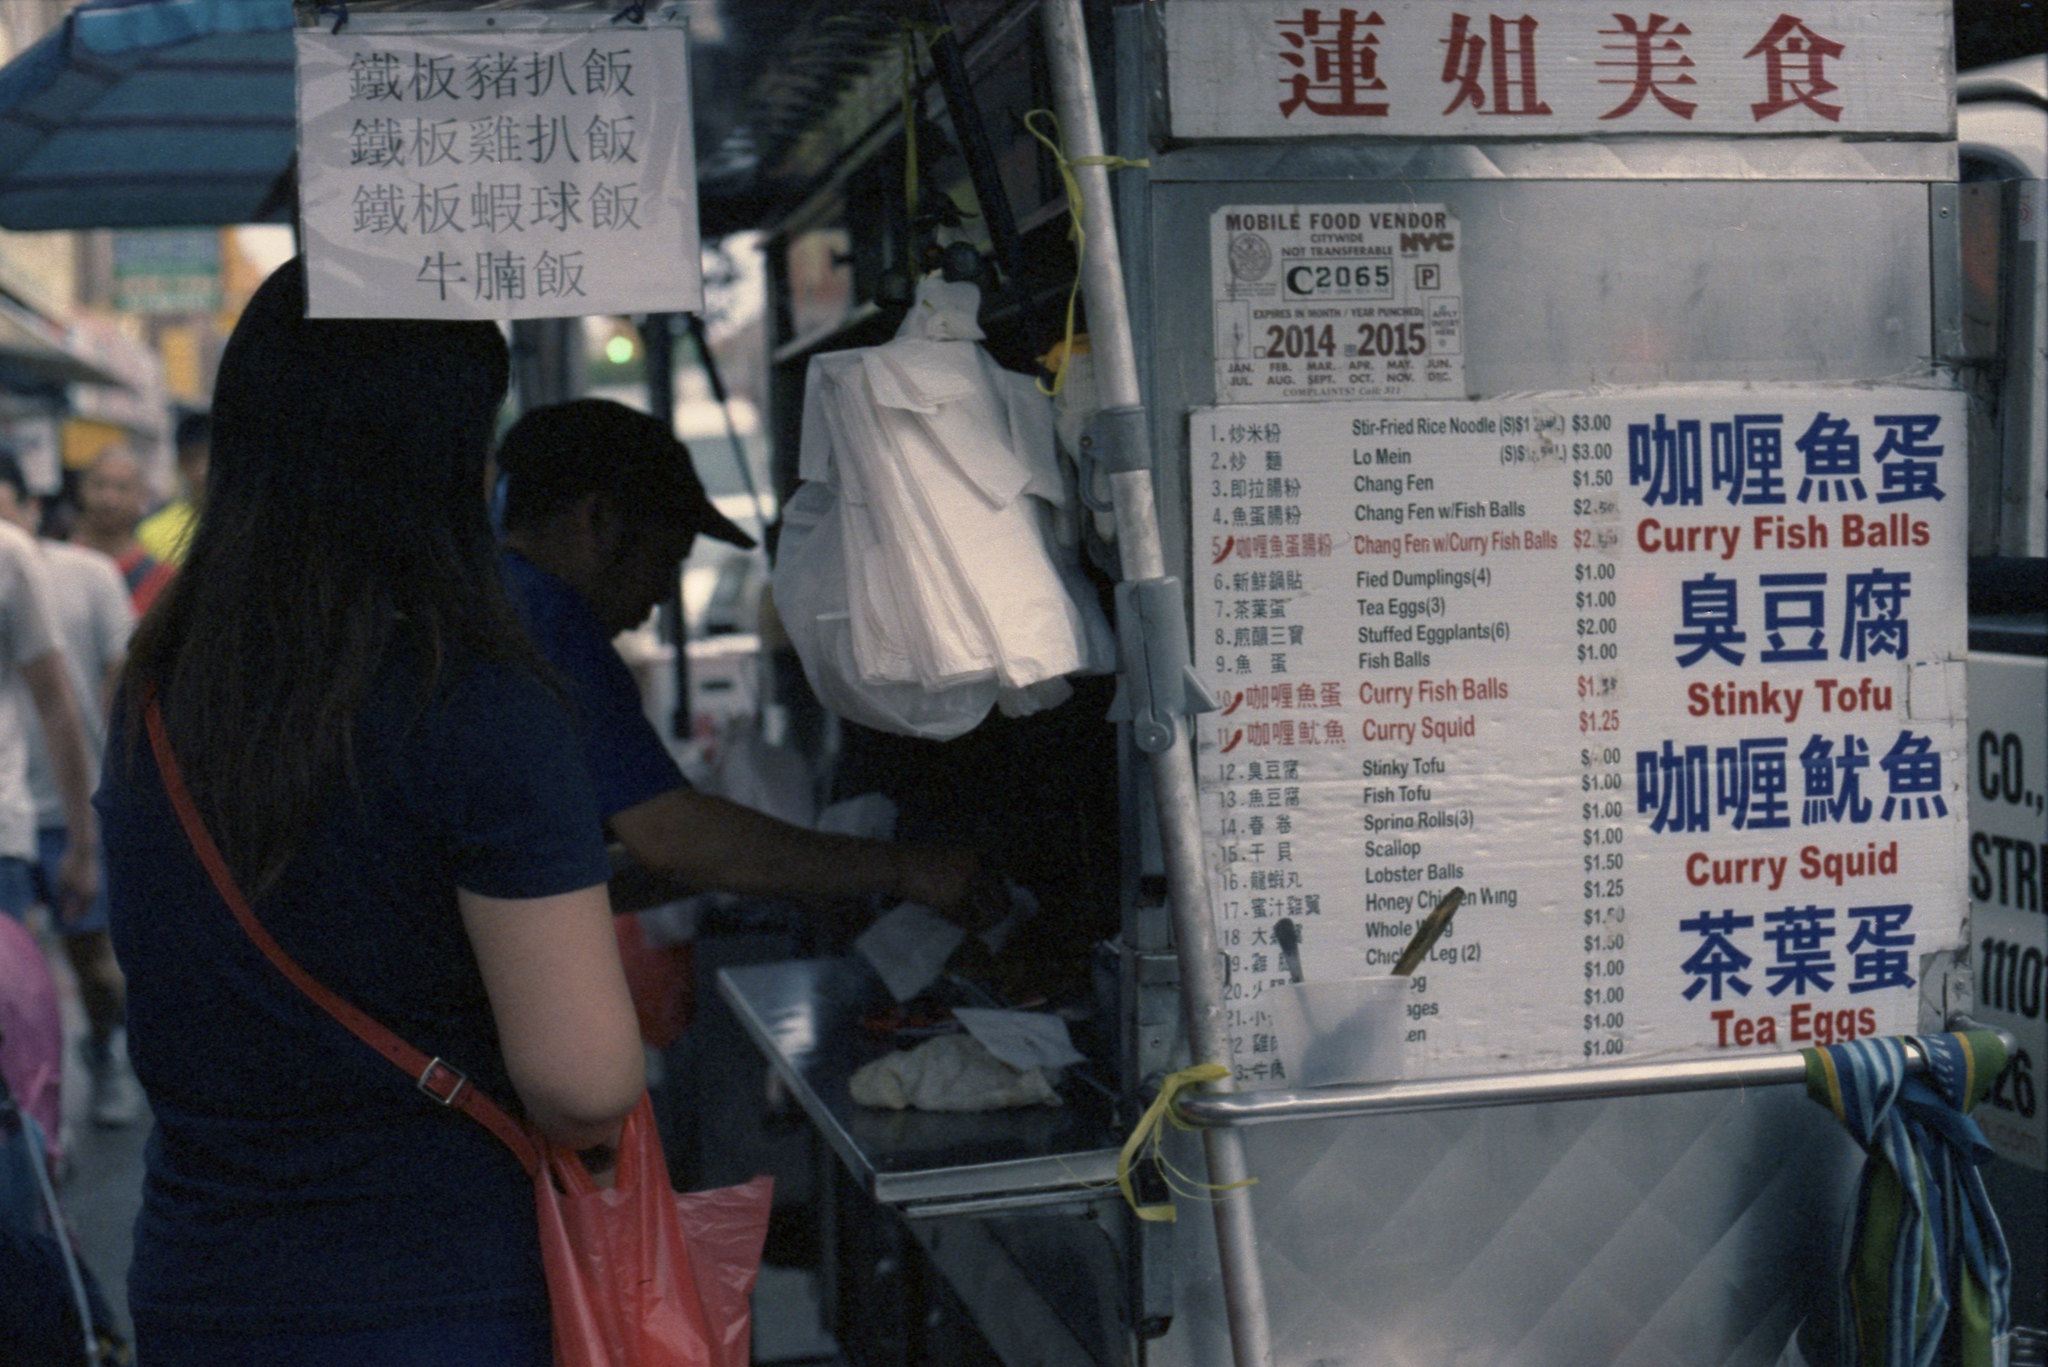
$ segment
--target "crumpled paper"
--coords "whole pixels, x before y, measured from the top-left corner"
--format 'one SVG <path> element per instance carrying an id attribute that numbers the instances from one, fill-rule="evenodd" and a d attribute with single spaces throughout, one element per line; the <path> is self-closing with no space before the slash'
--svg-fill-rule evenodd
<path id="1" fill-rule="evenodd" d="M 1001 1061 L 969 1034 L 937 1036 L 908 1051 L 895 1053 L 869 1063 L 853 1074 L 848 1086 L 853 1100 L 864 1106 L 893 1110 L 914 1109 L 939 1112 L 979 1112 L 1036 1105 L 1062 1105 L 1042 1068 L 1019 1070 Z"/>

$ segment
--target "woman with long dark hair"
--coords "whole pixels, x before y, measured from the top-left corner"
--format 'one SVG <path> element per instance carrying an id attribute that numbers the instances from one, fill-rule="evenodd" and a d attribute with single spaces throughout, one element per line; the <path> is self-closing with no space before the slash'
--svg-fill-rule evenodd
<path id="1" fill-rule="evenodd" d="M 219 365 L 208 498 L 180 575 L 135 636 L 100 796 L 113 934 L 128 977 L 131 1057 L 156 1114 L 129 1290 L 141 1365 L 549 1363 L 549 1323 L 528 1178 L 499 1139 L 417 1088 L 290 984 L 231 917 L 175 815 L 142 718 L 148 699 L 158 703 L 178 772 L 262 927 L 313 977 L 567 1146 L 603 1149 L 643 1091 L 642 1053 L 609 919 L 600 823 L 568 715 L 522 633 L 499 578 L 483 497 L 485 455 L 508 379 L 506 346 L 490 324 L 306 319 L 303 265 L 293 261 L 264 283 L 239 321 Z"/>

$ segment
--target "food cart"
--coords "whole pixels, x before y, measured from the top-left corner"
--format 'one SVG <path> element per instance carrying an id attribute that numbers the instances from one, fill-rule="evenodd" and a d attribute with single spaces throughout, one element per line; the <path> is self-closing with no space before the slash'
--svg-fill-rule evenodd
<path id="1" fill-rule="evenodd" d="M 1172 687 L 1177 659 L 1152 662 L 1126 746 L 1122 803 L 1139 842 L 1098 978 L 1115 1021 L 1116 1139 L 1160 1080 L 1188 1061 L 1232 1058 L 1236 1087 L 1178 1103 L 1204 1134 L 1208 1181 L 1169 1227 L 1136 1220 L 1101 1183 L 1112 1152 L 1069 1121 L 1019 1151 L 994 1140 L 1008 1121 L 863 1113 L 845 1100 L 851 969 L 820 964 L 728 971 L 722 990 L 829 1142 L 839 1332 L 875 1351 L 949 1358 L 962 1315 L 1003 1361 L 1760 1361 L 1831 1352 L 1836 1281 L 1860 1155 L 1799 1091 L 1799 1046 L 1966 1022 L 1974 1006 L 1962 882 L 1965 547 L 1984 500 L 1944 496 L 1932 522 L 1877 455 L 1909 409 L 1925 432 L 1983 421 L 1986 342 L 1966 340 L 1955 123 L 1926 92 L 1951 90 L 1945 9 L 1622 16 L 1564 4 L 1474 18 L 1431 7 L 1181 3 L 1117 10 L 1092 32 L 1048 6 L 1043 47 L 1090 233 L 1083 273 L 1105 407 L 1091 454 L 1158 509 L 1156 548 L 1120 505 L 1121 611 L 1182 602 L 1213 718 Z M 1383 974 L 1428 907 L 1455 882 L 1474 900 L 1407 1005 L 1404 1081 L 1298 1090 L 1272 1065 L 1292 1044 L 1259 1000 L 1284 985 L 1271 923 L 1287 916 L 1337 976 Z M 1856 830 L 1859 806 L 1751 813 L 1745 753 L 1859 754 L 1925 737 L 1947 768 L 1912 830 Z M 1841 637 L 1861 608 L 1782 594 L 1907 572 L 1951 620 L 1879 665 Z M 1798 917 L 1873 947 L 1875 904 L 1923 915 L 1902 976 L 1794 986 Z M 836 227 L 858 174 L 839 174 L 775 245 Z M 787 336 L 778 367 L 885 330 L 856 309 L 846 332 Z M 1734 579 L 1724 626 L 1757 632 L 1755 651 L 1715 652 L 1707 604 Z M 1861 425 L 1862 492 L 1821 447 Z M 2022 437 L 1992 461 L 2022 488 L 2038 456 Z M 1167 774 L 1188 735 L 1194 772 Z M 1717 533 L 1684 508 L 1727 514 Z"/>
<path id="2" fill-rule="evenodd" d="M 945 264 L 986 286 L 988 349 L 1022 370 L 1054 339 L 1078 270 L 1100 411 L 1079 446 L 1103 499 L 1090 548 L 1124 639 L 1119 725 L 1101 680 L 1054 712 L 933 746 L 822 723 L 844 787 L 893 790 L 910 833 L 999 847 L 1050 908 L 1044 939 L 1087 953 L 1093 1013 L 1060 1107 L 971 1116 L 871 1111 L 850 1101 L 847 1077 L 893 1045 L 865 1027 L 887 998 L 841 945 L 719 972 L 720 1018 L 756 1046 L 806 1127 L 827 1326 L 859 1363 L 1758 1362 L 1826 1360 L 1861 1153 L 1800 1091 L 1803 1046 L 1991 1021 L 2028 1029 L 2016 937 L 2010 988 L 1979 992 L 1971 961 L 1971 827 L 1990 776 L 2025 810 L 2028 770 L 1973 727 L 1971 554 L 2040 563 L 2039 289 L 2012 291 L 2038 263 L 2039 162 L 1993 192 L 1963 184 L 1948 6 L 1932 0 L 1627 11 L 1571 0 L 1506 9 L 1220 0 L 1114 7 L 1048 3 L 805 9 L 755 76 L 755 125 L 701 156 L 709 184 L 729 154 L 752 168 L 719 196 L 716 227 L 766 230 L 777 494 L 792 492 L 810 358 L 889 337 L 942 236 L 976 249 Z M 1468 900 L 1403 999 L 1399 1078 L 1299 1086 L 1305 1040 L 1276 1014 L 1292 985 L 1272 931 L 1289 921 L 1308 983 L 1384 977 L 1426 912 L 1455 886 Z M 1167 1154 L 1196 1180 L 1173 1221 L 1141 1219 L 1116 1184 L 1125 1140 L 1167 1079 L 1200 1062 L 1228 1072 L 1179 1096 Z M 1984 222 L 2005 247 L 1992 325 L 1968 269 Z M 2006 1086 L 2015 1151 L 2040 1132 L 2017 1065 Z M 239 175 L 269 214 L 291 198 L 283 172 Z M 2040 1183 L 2014 1167 L 2000 1198 L 2039 1220 Z M 2039 1231 L 2015 1242 L 2017 1288 L 2041 1284 Z M 1034 140 L 1023 114 L 1056 109 L 1064 150 Z M 1136 1205 L 1166 1199 L 1140 1165 Z"/>

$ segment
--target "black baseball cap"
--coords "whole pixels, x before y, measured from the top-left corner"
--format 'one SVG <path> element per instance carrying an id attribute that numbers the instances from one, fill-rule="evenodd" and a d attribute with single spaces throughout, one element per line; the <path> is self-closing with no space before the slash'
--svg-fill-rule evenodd
<path id="1" fill-rule="evenodd" d="M 622 506 L 640 514 L 677 516 L 696 532 L 743 548 L 753 548 L 756 540 L 714 507 L 696 473 L 688 449 L 658 419 L 613 401 L 585 398 L 530 410 L 505 434 L 497 453 L 498 468 L 506 477 L 505 522 L 511 529 L 530 525 L 598 490 L 618 495 Z"/>

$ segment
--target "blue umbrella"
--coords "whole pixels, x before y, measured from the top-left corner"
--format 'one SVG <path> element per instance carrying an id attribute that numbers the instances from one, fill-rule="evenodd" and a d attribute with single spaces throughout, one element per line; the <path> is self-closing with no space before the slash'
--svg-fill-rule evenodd
<path id="1" fill-rule="evenodd" d="M 288 220 L 295 141 L 293 15 L 290 0 L 85 0 L 54 30 L 0 70 L 0 226 L 20 230 L 86 227 L 206 225 Z"/>
<path id="2" fill-rule="evenodd" d="M 0 227 L 17 230 L 197 226 L 291 221 L 295 198 L 295 21 L 292 0 L 82 0 L 55 30 L 0 68 Z M 701 214 L 707 237 L 760 223 L 793 206 L 819 168 L 792 150 L 827 116 L 848 84 L 897 52 L 896 0 L 719 0 L 697 16 L 692 78 Z M 488 0 L 488 7 L 624 11 L 624 0 Z M 419 0 L 362 0 L 350 7 L 366 13 L 419 7 Z"/>

